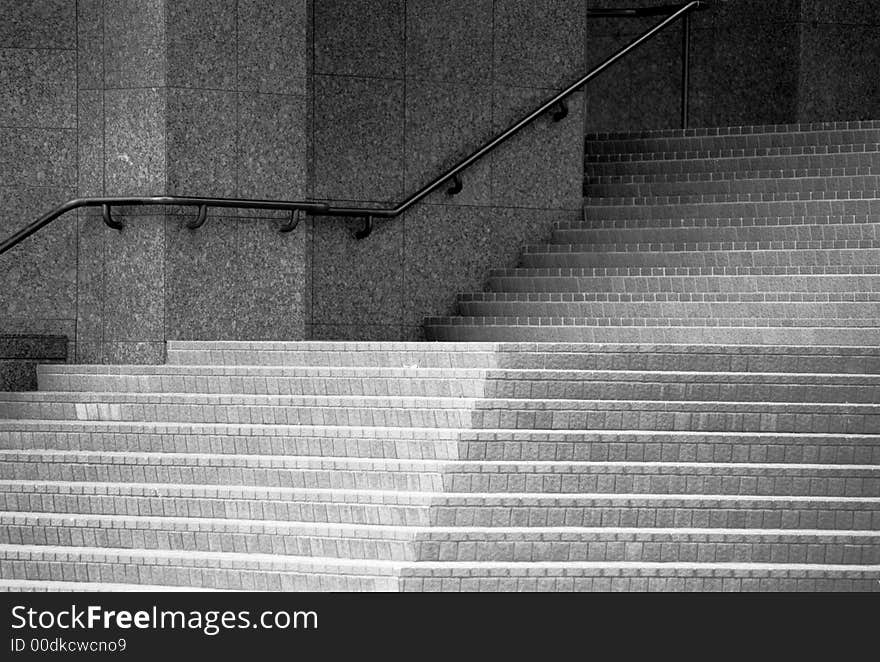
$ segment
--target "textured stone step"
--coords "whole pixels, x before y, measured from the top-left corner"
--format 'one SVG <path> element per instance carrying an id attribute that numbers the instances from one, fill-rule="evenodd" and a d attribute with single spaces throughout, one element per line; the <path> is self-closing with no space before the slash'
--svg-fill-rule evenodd
<path id="1" fill-rule="evenodd" d="M 718 129 L 715 134 L 695 135 L 660 133 L 587 135 L 585 140 L 587 160 L 599 159 L 603 156 L 624 160 L 628 154 L 643 158 L 648 154 L 661 155 L 665 158 L 700 158 L 706 151 L 711 156 L 749 156 L 754 152 L 772 152 L 777 149 L 783 153 L 845 153 L 863 151 L 878 151 L 880 142 L 880 130 L 870 122 L 857 124 L 851 123 L 844 128 L 829 126 L 818 126 L 806 128 L 801 125 L 780 125 L 772 128 L 764 127 Z"/>
<path id="2" fill-rule="evenodd" d="M 880 175 L 861 174 L 850 176 L 793 177 L 717 179 L 704 181 L 661 181 L 622 183 L 595 183 L 589 180 L 584 187 L 584 194 L 589 198 L 643 198 L 681 196 L 692 197 L 744 195 L 761 196 L 810 195 L 805 199 L 828 199 L 830 191 L 837 193 L 833 198 L 853 198 L 874 197 L 874 193 L 880 188 Z M 878 150 L 876 157 L 880 157 Z"/>
<path id="3" fill-rule="evenodd" d="M 0 418 L 19 419 L 122 421 L 161 421 L 277 424 L 290 425 L 371 425 L 375 426 L 461 428 L 470 424 L 470 409 L 474 400 L 465 398 L 349 396 L 293 396 L 142 393 L 47 392 L 0 394 Z"/>
<path id="4" fill-rule="evenodd" d="M 520 268 L 494 271 L 490 274 L 489 285 L 494 292 L 582 293 L 586 296 L 598 297 L 647 295 L 672 297 L 689 295 L 750 296 L 788 296 L 839 297 L 862 297 L 857 300 L 870 300 L 880 292 L 880 275 L 851 275 L 837 274 L 823 275 L 713 276 L 596 276 L 591 270 L 570 268 L 553 270 Z"/>
<path id="5" fill-rule="evenodd" d="M 211 366 L 64 366 L 61 370 L 48 365 L 39 369 L 40 390 L 64 391 L 203 393 L 252 395 L 393 396 L 411 395 L 421 397 L 482 397 L 485 393 L 486 369 L 382 368 L 291 367 L 283 368 L 248 366 L 233 367 Z"/>
<path id="6" fill-rule="evenodd" d="M 621 220 L 648 220 L 653 223 L 660 219 L 674 219 L 677 223 L 684 219 L 705 219 L 709 218 L 732 219 L 742 218 L 747 219 L 762 218 L 775 220 L 780 219 L 815 217 L 859 217 L 868 216 L 876 219 L 880 211 L 880 199 L 846 199 L 715 201 L 706 200 L 686 202 L 681 200 L 662 202 L 658 200 L 636 202 L 632 199 L 625 202 L 612 200 L 586 199 L 584 205 L 584 217 L 587 221 L 600 220 L 606 223 Z"/>
<path id="7" fill-rule="evenodd" d="M 456 402 L 425 398 L 418 408 L 410 404 L 418 398 L 401 398 L 396 402 L 389 400 L 383 408 L 378 402 L 372 407 L 339 404 L 336 410 L 314 406 L 306 408 L 270 403 L 279 396 L 251 396 L 257 403 L 231 405 L 214 403 L 217 399 L 236 400 L 246 396 L 123 394 L 63 394 L 67 401 L 59 401 L 61 393 L 11 394 L 0 400 L 0 410 L 14 410 L 18 418 L 78 420 L 174 420 L 182 422 L 230 422 L 230 418 L 247 422 L 295 424 L 297 418 L 323 418 L 318 424 L 335 424 L 325 419 L 335 416 L 337 425 L 352 425 L 352 418 L 368 418 L 366 424 L 385 426 L 397 423 L 402 427 L 460 427 L 519 429 L 651 429 L 665 430 L 823 432 L 870 433 L 880 432 L 880 408 L 871 404 L 797 404 L 742 402 L 671 402 L 639 400 L 485 399 Z"/>
<path id="8" fill-rule="evenodd" d="M 63 547 L 7 545 L 0 547 L 0 578 L 49 582 L 67 581 L 106 584 L 134 584 L 241 590 L 328 591 L 392 591 L 398 589 L 397 569 L 393 562 L 365 561 L 272 555 L 158 550 L 100 549 L 85 547 Z"/>
<path id="9" fill-rule="evenodd" d="M 713 325 L 708 325 L 709 320 L 701 320 L 702 325 L 696 325 L 696 320 L 690 320 L 691 326 L 671 326 L 666 319 L 659 327 L 655 322 L 620 320 L 588 320 L 573 318 L 492 318 L 460 317 L 430 318 L 426 319 L 425 332 L 427 340 L 467 342 L 544 342 L 567 343 L 667 343 L 692 344 L 696 343 L 746 345 L 762 344 L 771 345 L 789 344 L 804 345 L 840 345 L 861 346 L 873 343 L 880 344 L 880 331 L 874 328 L 830 327 L 753 327 L 754 320 L 731 320 L 737 323 L 731 327 L 729 320 L 712 320 Z"/>
<path id="10" fill-rule="evenodd" d="M 653 207 L 656 216 L 647 217 L 639 214 L 628 216 L 610 212 L 607 216 L 588 215 L 580 220 L 557 221 L 554 225 L 554 231 L 579 230 L 612 230 L 635 229 L 648 231 L 678 229 L 688 230 L 699 229 L 706 231 L 730 231 L 746 232 L 762 228 L 769 229 L 778 227 L 784 230 L 791 226 L 820 226 L 830 233 L 836 232 L 835 228 L 840 227 L 842 232 L 856 232 L 847 228 L 853 225 L 875 225 L 878 217 L 868 213 L 869 202 L 858 214 L 855 209 L 850 209 L 845 213 L 836 213 L 827 212 L 815 215 L 796 215 L 792 205 L 783 210 L 786 215 L 760 215 L 750 214 L 730 216 L 726 215 L 700 216 L 695 214 L 683 215 L 668 214 L 670 207 Z M 680 208 L 693 212 L 702 208 L 671 207 L 673 213 Z"/>
<path id="11" fill-rule="evenodd" d="M 636 245 L 649 243 L 682 244 L 753 242 L 759 243 L 774 242 L 876 242 L 880 237 L 880 223 L 865 222 L 847 223 L 820 223 L 732 225 L 719 225 L 716 221 L 714 225 L 670 226 L 645 226 L 614 228 L 594 228 L 570 223 L 555 229 L 550 243 L 559 244 L 606 245 Z"/>
<path id="12" fill-rule="evenodd" d="M 880 471 L 876 465 L 847 465 L 685 462 L 592 462 L 367 460 L 344 458 L 281 458 L 277 457 L 148 453 L 144 454 L 30 451 L 6 451 L 1 454 L 0 480 L 136 483 L 192 485 L 259 486 L 327 490 L 365 490 L 480 493 L 727 494 L 785 496 L 880 496 Z"/>
<path id="13" fill-rule="evenodd" d="M 427 344 L 419 342 L 269 342 L 223 341 L 208 342 L 168 341 L 167 346 L 168 365 L 204 365 L 240 366 L 245 365 L 278 366 L 393 367 L 473 368 L 494 367 L 496 359 L 494 343 L 437 343 Z"/>
<path id="14" fill-rule="evenodd" d="M 781 326 L 785 325 L 875 327 L 880 316 L 880 301 L 794 301 L 788 300 L 728 301 L 677 300 L 641 301 L 597 301 L 579 294 L 529 293 L 474 293 L 460 297 L 457 305 L 458 313 L 467 317 L 574 318 L 602 320 L 642 319 L 647 322 L 668 320 L 668 324 L 676 324 L 678 320 L 705 319 L 709 321 L 741 319 L 747 324 L 750 319 L 753 325 Z"/>
<path id="15" fill-rule="evenodd" d="M 429 570 L 425 562 L 403 569 L 401 581 L 403 591 L 579 591 L 680 592 L 684 591 L 715 592 L 773 592 L 816 591 L 880 592 L 878 566 L 845 566 L 839 565 L 716 563 L 708 564 L 625 562 L 604 562 L 593 564 L 584 563 L 562 564 L 488 564 L 478 569 L 466 564 L 459 568 L 440 567 Z"/>
<path id="16" fill-rule="evenodd" d="M 876 240 L 784 241 L 732 241 L 728 242 L 705 240 L 696 242 L 654 242 L 648 241 L 633 243 L 612 243 L 608 244 L 594 243 L 577 244 L 552 242 L 525 246 L 524 253 L 543 252 L 589 252 L 610 253 L 656 251 L 680 252 L 743 251 L 816 251 L 850 249 L 879 249 L 880 245 Z"/>
<path id="17" fill-rule="evenodd" d="M 826 154 L 771 154 L 760 156 L 734 156 L 722 158 L 657 159 L 651 158 L 644 160 L 588 160 L 585 164 L 585 173 L 589 181 L 604 183 L 689 180 L 698 181 L 738 178 L 769 178 L 823 176 L 841 176 L 861 174 L 876 174 L 877 156 L 875 152 L 843 152 Z"/>
<path id="18" fill-rule="evenodd" d="M 728 562 L 751 563 L 799 563 L 880 565 L 880 539 L 877 532 L 760 530 L 601 528 L 522 528 L 518 529 L 465 527 L 457 529 L 436 527 L 419 534 L 416 541 L 417 559 L 421 561 L 472 561 L 476 560 L 534 562 L 622 562 L 705 563 Z"/>
<path id="19" fill-rule="evenodd" d="M 76 421 L 35 421 L 0 421 L 0 447 L 4 450 L 44 450 L 65 451 L 194 453 L 419 459 L 575 461 L 761 462 L 823 464 L 880 464 L 880 446 L 875 435 L 654 431 L 602 431 L 454 430 L 324 427 L 242 426 L 223 424 L 149 423 L 127 423 Z"/>
<path id="20" fill-rule="evenodd" d="M 29 480 L 152 483 L 186 485 L 260 486 L 326 490 L 390 490 L 434 492 L 444 490 L 444 482 L 440 473 L 446 466 L 440 461 L 402 460 L 361 458 L 340 458 L 194 454 L 190 453 L 157 453 L 17 451 L 3 451 L 0 455 L 0 480 Z"/>
<path id="21" fill-rule="evenodd" d="M 767 249 L 761 250 L 743 248 L 727 250 L 720 249 L 690 250 L 640 250 L 605 252 L 582 250 L 580 245 L 550 245 L 535 246 L 524 252 L 521 259 L 521 266 L 529 268 L 596 268 L 601 267 L 676 268 L 759 267 L 828 266 L 839 265 L 848 268 L 852 266 L 880 266 L 880 249 L 872 248 L 782 250 Z"/>
<path id="22" fill-rule="evenodd" d="M 0 420 L 0 449 L 27 449 L 144 452 L 174 452 L 231 454 L 418 459 L 454 459 L 459 457 L 460 445 L 466 445 L 470 436 L 467 431 L 451 429 L 332 426 L 304 426 L 204 423 L 77 421 Z"/>
<path id="23" fill-rule="evenodd" d="M 469 389 L 468 397 L 536 398 L 637 399 L 746 400 L 796 402 L 880 402 L 880 376 L 836 374 L 735 373 L 729 372 L 682 371 L 537 370 L 492 369 L 481 371 L 482 378 Z M 166 392 L 207 393 L 227 393 L 254 392 L 255 379 L 260 387 L 255 390 L 276 392 L 288 390 L 286 383 L 276 384 L 273 378 L 196 376 L 183 375 L 176 369 L 157 366 L 121 366 L 111 370 L 104 366 L 80 366 L 58 371 L 43 371 L 41 379 L 56 390 L 87 391 L 98 385 L 103 392 L 126 393 Z M 340 390 L 335 383 L 325 388 L 324 379 L 333 383 L 338 378 L 322 378 L 310 387 L 310 391 L 345 390 L 364 390 L 370 379 L 352 381 L 359 389 L 348 386 Z M 413 395 L 424 396 L 424 383 L 430 380 L 412 379 L 388 389 L 380 382 L 380 389 L 396 391 L 414 390 Z M 447 391 L 464 390 L 453 377 L 448 377 L 440 384 Z M 463 370 L 465 382 L 473 372 Z M 204 369 L 194 368 L 192 374 Z"/>
<path id="24" fill-rule="evenodd" d="M 880 373 L 880 347 L 873 344 L 858 346 L 843 346 L 836 343 L 808 345 L 782 342 L 775 345 L 680 343 L 647 342 L 643 343 L 609 342 L 598 343 L 580 342 L 526 342 L 458 343 L 417 343 L 422 347 L 457 347 L 465 358 L 472 347 L 491 347 L 492 367 L 510 369 L 587 369 L 676 370 L 786 372 L 823 372 L 869 374 Z M 260 355 L 259 343 L 232 343 L 239 346 L 235 351 L 227 349 L 228 343 L 201 343 L 201 353 L 194 357 L 204 360 L 206 365 L 212 365 L 211 358 L 216 351 L 230 352 L 230 371 Z M 277 359 L 285 365 L 289 360 L 288 353 L 296 355 L 295 342 L 270 351 L 277 352 Z"/>
<path id="25" fill-rule="evenodd" d="M 0 513 L 0 545 L 38 545 L 158 550 L 267 554 L 345 559 L 418 560 L 418 550 L 414 540 L 418 532 L 427 530 L 411 527 L 353 525 L 201 518 L 173 517 L 79 515 L 72 516 L 41 513 Z"/>
<path id="26" fill-rule="evenodd" d="M 575 590 L 854 590 L 875 591 L 878 568 L 872 565 L 723 563 L 577 562 L 408 562 L 364 561 L 254 554 L 158 551 L 27 546 L 13 547 L 0 547 L 0 576 L 20 575 L 30 581 L 73 581 L 95 583 L 124 583 L 228 589 L 273 590 L 415 590 L 419 591 L 468 590 L 570 591 Z"/>
<path id="27" fill-rule="evenodd" d="M 728 193 L 677 193 L 637 195 L 631 192 L 610 192 L 612 195 L 596 195 L 589 192 L 584 198 L 585 206 L 602 207 L 616 206 L 626 208 L 630 206 L 715 205 L 721 206 L 727 205 L 790 203 L 803 203 L 808 211 L 814 211 L 816 202 L 862 201 L 868 203 L 880 198 L 880 189 L 851 190 L 842 188 L 797 191 L 765 192 L 762 187 L 754 187 L 743 192 L 735 190 Z"/>
<path id="28" fill-rule="evenodd" d="M 145 584 L 128 584 L 107 582 L 23 580 L 11 579 L 0 579 L 0 592 L 83 592 L 96 593 L 145 592 L 160 592 L 164 593 L 181 592 L 219 592 L 218 590 L 183 586 L 160 586 Z"/>
<path id="29" fill-rule="evenodd" d="M 411 527 L 323 525 L 288 522 L 260 522 L 169 517 L 95 516 L 63 516 L 35 513 L 0 513 L 0 544 L 63 546 L 265 554 L 407 561 L 605 562 L 637 561 L 658 562 L 738 562 L 753 563 L 880 564 L 880 532 L 760 530 L 595 528 L 559 527 Z"/>
<path id="30" fill-rule="evenodd" d="M 400 526 L 495 527 L 595 527 L 773 529 L 810 529 L 860 531 L 880 531 L 880 497 L 845 497 L 700 495 L 484 493 L 476 494 L 419 493 L 340 490 L 310 490 L 266 487 L 254 488 L 217 486 L 26 481 L 0 481 L 0 507 L 3 511 L 57 514 L 114 515 L 233 519 Z"/>

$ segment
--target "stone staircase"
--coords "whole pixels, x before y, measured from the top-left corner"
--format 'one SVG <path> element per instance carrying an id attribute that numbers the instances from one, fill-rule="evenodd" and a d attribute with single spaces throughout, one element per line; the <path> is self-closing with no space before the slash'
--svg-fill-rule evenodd
<path id="1" fill-rule="evenodd" d="M 457 316 L 428 319 L 425 333 L 431 340 L 760 344 L 877 346 L 880 342 L 880 294 L 876 288 L 880 274 L 880 121 L 793 126 L 740 127 L 587 136 L 584 221 L 558 224 L 547 243 L 526 246 L 518 268 L 493 271 L 487 292 L 462 294 Z"/>
<path id="2" fill-rule="evenodd" d="M 587 198 L 583 223 L 558 225 L 548 244 L 526 247 L 520 268 L 492 272 L 488 292 L 462 295 L 457 316 L 427 320 L 428 343 L 268 342 L 171 342 L 165 366 L 40 366 L 38 392 L 0 394 L 0 587 L 10 590 L 240 589 L 295 590 L 880 590 L 880 327 L 877 318 L 880 245 L 876 244 L 880 122 L 836 125 L 718 129 L 589 138 Z"/>

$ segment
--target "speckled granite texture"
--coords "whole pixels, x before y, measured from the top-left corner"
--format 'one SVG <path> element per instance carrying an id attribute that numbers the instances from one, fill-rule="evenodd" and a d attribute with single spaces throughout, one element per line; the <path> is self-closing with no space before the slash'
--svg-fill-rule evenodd
<path id="1" fill-rule="evenodd" d="M 68 340 L 66 336 L 14 335 L 0 335 L 0 391 L 16 391 L 35 390 L 37 385 L 35 366 L 39 363 L 65 363 L 68 352 Z"/>
<path id="2" fill-rule="evenodd" d="M 330 199 L 336 202 L 373 205 L 397 202 L 656 20 L 587 19 L 586 8 L 659 4 L 654 0 L 299 0 L 281 3 L 273 0 L 75 0 L 0 1 L 0 234 L 7 235 L 53 205 L 77 195 L 158 194 Z M 423 316 L 447 314 L 456 291 L 478 288 L 491 268 L 498 267 L 555 221 L 576 214 L 581 204 L 582 134 L 587 131 L 673 127 L 679 118 L 680 32 L 672 29 L 571 100 L 569 118 L 557 124 L 545 118 L 464 174 L 464 190 L 454 198 L 438 190 L 405 217 L 381 224 L 365 243 L 350 239 L 355 221 L 315 218 L 283 238 L 275 231 L 278 213 L 212 212 L 204 229 L 186 230 L 180 210 L 148 208 L 120 210 L 128 225 L 122 234 L 104 227 L 94 210 L 67 217 L 0 260 L 0 332 L 67 333 L 73 356 L 82 361 L 158 361 L 165 339 L 419 338 Z M 867 118 L 880 114 L 877 70 L 880 63 L 880 15 L 874 1 L 725 0 L 693 18 L 692 124 L 705 125 Z"/>

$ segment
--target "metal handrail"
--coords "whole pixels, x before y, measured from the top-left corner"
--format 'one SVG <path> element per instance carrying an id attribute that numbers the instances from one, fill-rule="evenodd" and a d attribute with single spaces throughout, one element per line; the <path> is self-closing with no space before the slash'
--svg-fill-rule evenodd
<path id="1" fill-rule="evenodd" d="M 689 13 L 705 5 L 705 1 L 693 0 L 682 5 L 653 9 L 671 13 L 663 20 L 561 91 L 550 98 L 533 111 L 394 207 L 374 208 L 335 206 L 319 201 L 287 201 L 178 196 L 126 197 L 93 197 L 72 199 L 50 211 L 0 244 L 1 255 L 69 211 L 89 207 L 102 207 L 104 222 L 111 227 L 121 230 L 122 224 L 112 216 L 111 207 L 120 206 L 164 205 L 171 206 L 199 207 L 198 217 L 187 224 L 192 229 L 200 227 L 206 220 L 208 207 L 290 211 L 290 218 L 282 224 L 280 229 L 285 232 L 295 229 L 303 214 L 364 218 L 364 226 L 354 235 L 359 239 L 370 235 L 374 218 L 395 218 L 445 184 L 449 184 L 448 193 L 453 196 L 462 189 L 461 173 L 544 114 L 549 113 L 554 121 L 559 121 L 567 115 L 566 99 L 613 64 L 681 18 L 687 19 Z"/>

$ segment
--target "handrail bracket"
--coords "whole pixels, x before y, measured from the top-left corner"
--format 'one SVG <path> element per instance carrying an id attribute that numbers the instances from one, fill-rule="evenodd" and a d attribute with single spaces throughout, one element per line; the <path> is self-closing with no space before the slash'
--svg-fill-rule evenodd
<path id="1" fill-rule="evenodd" d="M 108 204 L 102 204 L 102 214 L 103 222 L 109 227 L 118 230 L 122 230 L 124 226 L 122 222 L 114 218 L 111 212 L 111 206 Z"/>
<path id="2" fill-rule="evenodd" d="M 187 228 L 193 230 L 197 229 L 201 227 L 205 224 L 207 217 L 207 205 L 201 205 L 196 218 L 191 220 L 187 222 Z"/>

